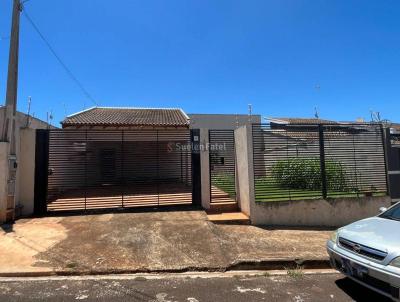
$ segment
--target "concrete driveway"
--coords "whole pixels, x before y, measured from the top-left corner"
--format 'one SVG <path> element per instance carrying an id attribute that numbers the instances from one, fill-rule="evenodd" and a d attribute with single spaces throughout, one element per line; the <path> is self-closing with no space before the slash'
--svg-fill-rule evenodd
<path id="1" fill-rule="evenodd" d="M 327 257 L 324 245 L 331 231 L 307 230 L 272 230 L 251 226 L 215 225 L 207 220 L 206 214 L 202 211 L 174 211 L 168 212 L 125 213 L 78 216 L 52 217 L 19 220 L 12 226 L 4 226 L 0 233 L 0 275 L 39 275 L 56 273 L 63 274 L 91 274 L 102 273 L 184 271 L 209 271 L 247 268 L 254 268 L 258 265 L 264 266 L 269 264 L 274 268 L 299 259 L 313 263 L 326 263 Z"/>

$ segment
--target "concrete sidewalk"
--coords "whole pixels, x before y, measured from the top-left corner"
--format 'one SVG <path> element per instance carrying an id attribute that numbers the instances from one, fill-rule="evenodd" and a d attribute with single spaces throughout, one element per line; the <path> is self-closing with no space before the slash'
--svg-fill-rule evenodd
<path id="1" fill-rule="evenodd" d="M 175 211 L 173 212 L 126 213 L 96 215 L 23 219 L 8 227 L 4 226 L 0 233 L 0 276 L 18 276 L 64 274 L 100 274 L 146 272 L 213 271 L 223 271 L 232 269 L 259 268 L 274 269 L 300 261 L 310 265 L 327 264 L 328 258 L 325 249 L 325 243 L 331 231 L 305 230 L 270 230 L 252 226 L 216 225 L 209 222 L 203 211 Z"/>

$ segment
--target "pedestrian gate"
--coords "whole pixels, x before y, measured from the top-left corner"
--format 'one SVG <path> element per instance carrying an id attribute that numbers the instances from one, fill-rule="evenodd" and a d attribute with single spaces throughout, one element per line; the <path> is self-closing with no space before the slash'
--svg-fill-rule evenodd
<path id="1" fill-rule="evenodd" d="M 222 202 L 236 202 L 236 163 L 234 130 L 209 130 L 209 155 L 210 171 L 211 193 L 211 203 Z"/>

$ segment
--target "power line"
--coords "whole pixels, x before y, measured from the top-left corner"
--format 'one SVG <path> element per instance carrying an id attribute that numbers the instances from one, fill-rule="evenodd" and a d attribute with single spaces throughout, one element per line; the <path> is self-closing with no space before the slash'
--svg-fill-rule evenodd
<path id="1" fill-rule="evenodd" d="M 89 99 L 97 106 L 98 106 L 98 104 L 88 91 L 72 72 L 68 66 L 64 63 L 60 57 L 55 51 L 54 49 L 45 37 L 41 32 L 38 27 L 27 13 L 25 8 L 24 7 L 23 12 L 23 13 L 26 18 L 40 37 L 57 60 L 69 76 L 77 85 L 81 90 L 85 96 Z"/>

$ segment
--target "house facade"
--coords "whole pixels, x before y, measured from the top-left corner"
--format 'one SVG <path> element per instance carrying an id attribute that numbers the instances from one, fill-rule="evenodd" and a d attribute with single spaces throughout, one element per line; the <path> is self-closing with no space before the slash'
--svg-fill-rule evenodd
<path id="1" fill-rule="evenodd" d="M 202 167 L 208 170 L 202 175 L 218 174 L 229 171 L 232 179 L 231 190 L 235 190 L 236 180 L 234 142 L 234 128 L 260 121 L 260 116 L 236 115 L 188 115 L 180 108 L 134 108 L 96 107 L 68 116 L 62 123 L 62 129 L 46 132 L 48 144 L 48 153 L 43 154 L 43 162 L 50 174 L 39 177 L 40 187 L 46 188 L 46 192 L 39 192 L 37 199 L 46 199 L 46 208 L 38 206 L 41 211 L 82 211 L 106 208 L 128 208 L 135 207 L 195 204 L 210 208 L 210 202 L 204 204 L 201 192 L 203 188 L 201 173 Z M 228 150 L 220 150 L 207 155 L 211 160 L 202 161 L 196 147 L 206 146 L 200 139 L 200 128 L 207 133 L 207 139 L 215 131 L 226 131 L 217 135 L 215 145 L 219 144 Z M 236 195 L 225 192 L 212 185 L 210 197 L 231 208 L 238 209 Z M 218 156 L 218 161 L 212 160 Z"/>
<path id="2" fill-rule="evenodd" d="M 271 120 L 269 124 L 262 124 L 260 115 L 187 114 L 179 108 L 123 108 L 95 107 L 66 117 L 62 122 L 62 129 L 37 129 L 36 134 L 36 145 L 34 155 L 34 188 L 29 205 L 25 205 L 25 215 L 67 212 L 84 213 L 106 209 L 136 209 L 142 207 L 187 206 L 200 206 L 210 214 L 229 212 L 243 212 L 246 219 L 255 224 L 286 225 L 314 225 L 336 226 L 374 214 L 377 208 L 389 204 L 383 133 L 380 126 L 375 124 L 343 123 L 311 119 L 301 122 L 282 118 Z M 281 173 L 277 172 L 294 162 L 298 167 Z M 310 172 L 309 177 L 299 177 Z M 329 200 L 341 200 L 334 204 Z M 352 211 L 345 211 L 347 207 L 352 207 Z"/>
<path id="3" fill-rule="evenodd" d="M 50 172 L 47 178 L 47 191 L 42 195 L 46 195 L 47 211 L 83 210 L 92 210 L 104 208 L 155 206 L 192 203 L 192 180 L 189 118 L 181 109 L 169 108 L 114 108 L 96 107 L 68 116 L 62 123 L 62 129 L 47 132 L 49 145 L 46 165 Z"/>

